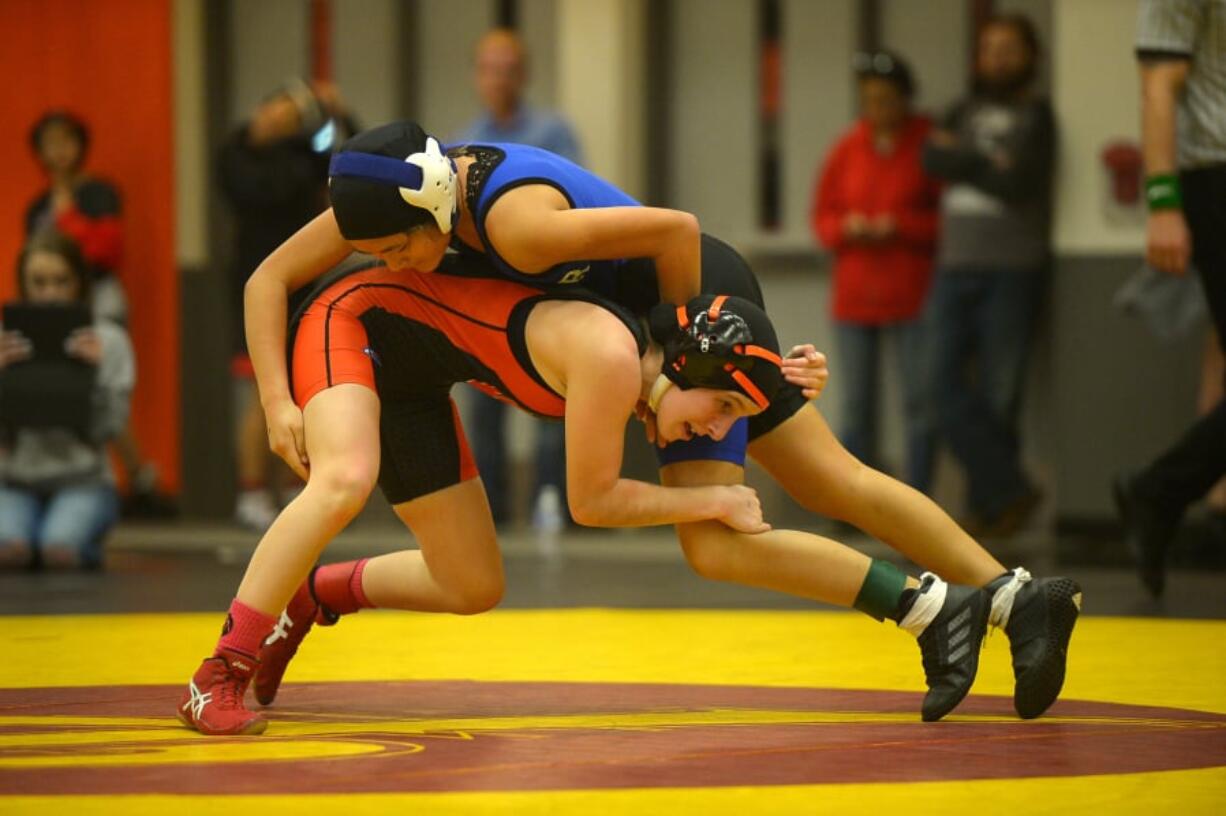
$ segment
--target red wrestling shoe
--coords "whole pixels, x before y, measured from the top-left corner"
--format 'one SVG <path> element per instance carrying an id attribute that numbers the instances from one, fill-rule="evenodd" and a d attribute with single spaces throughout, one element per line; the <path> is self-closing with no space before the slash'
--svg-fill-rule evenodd
<path id="1" fill-rule="evenodd" d="M 307 579 L 298 589 L 260 650 L 260 668 L 254 680 L 255 696 L 262 705 L 270 705 L 275 698 L 288 665 L 313 625 L 330 626 L 336 624 L 340 617 L 373 606 L 361 590 L 362 574 L 368 559 L 316 567 L 312 570 Z"/>
<path id="2" fill-rule="evenodd" d="M 311 578 L 300 586 L 260 650 L 260 666 L 255 676 L 253 686 L 256 699 L 261 705 L 269 705 L 274 701 L 288 665 L 318 617 L 321 624 L 335 623 L 335 616 L 329 617 L 315 599 L 310 589 Z"/>
<path id="3" fill-rule="evenodd" d="M 176 712 L 180 720 L 189 727 L 205 735 L 231 736 L 260 734 L 267 728 L 267 721 L 263 716 L 246 708 L 243 701 L 244 694 L 258 666 L 258 662 L 237 652 L 223 649 L 213 657 L 205 659 L 191 680 Z"/>

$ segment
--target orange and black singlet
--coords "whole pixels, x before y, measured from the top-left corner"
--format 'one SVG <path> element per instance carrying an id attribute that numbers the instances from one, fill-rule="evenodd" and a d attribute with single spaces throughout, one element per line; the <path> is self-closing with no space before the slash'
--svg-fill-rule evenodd
<path id="1" fill-rule="evenodd" d="M 291 387 L 296 403 L 303 408 L 319 391 L 344 383 L 362 384 L 378 393 L 381 404 L 381 487 L 394 505 L 478 475 L 449 391 L 456 382 L 469 382 L 482 391 L 544 418 L 561 419 L 565 411 L 565 399 L 546 384 L 531 362 L 523 332 L 532 307 L 543 300 L 587 299 L 619 315 L 635 337 L 641 352 L 646 349 L 646 337 L 634 318 L 619 308 L 588 295 L 550 294 L 515 282 L 434 272 L 393 271 L 382 265 L 357 270 L 320 287 L 291 325 Z"/>

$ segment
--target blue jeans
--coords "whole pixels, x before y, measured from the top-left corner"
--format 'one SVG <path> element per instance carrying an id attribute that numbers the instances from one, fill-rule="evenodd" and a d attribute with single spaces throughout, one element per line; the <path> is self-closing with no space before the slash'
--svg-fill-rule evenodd
<path id="1" fill-rule="evenodd" d="M 1033 490 L 1021 468 L 1018 420 L 1021 392 L 1035 324 L 1046 288 L 1046 269 L 963 269 L 938 271 L 930 296 L 927 316 L 932 328 L 931 342 L 933 389 L 938 425 L 955 457 L 966 471 L 969 511 L 981 521 L 996 520 L 1014 501 Z"/>
<path id="2" fill-rule="evenodd" d="M 475 392 L 471 414 L 471 427 L 468 431 L 474 457 L 485 487 L 494 519 L 498 524 L 509 520 L 507 481 L 507 454 L 506 425 L 507 405 L 480 392 Z M 539 420 L 535 423 L 537 432 L 535 497 L 543 486 L 552 485 L 558 489 L 564 514 L 567 506 L 565 440 L 564 423 Z"/>
<path id="3" fill-rule="evenodd" d="M 50 493 L 42 493 L 11 485 L 0 485 L 0 543 L 25 543 L 36 553 L 45 556 L 52 550 L 69 551 L 82 566 L 96 567 L 102 564 L 104 538 L 118 520 L 118 498 L 115 487 L 106 483 L 65 487 Z"/>
<path id="4" fill-rule="evenodd" d="M 906 454 L 905 477 L 908 484 L 925 493 L 930 490 L 935 451 L 935 432 L 930 404 L 926 331 L 921 320 L 876 325 L 836 321 L 835 327 L 839 356 L 838 380 L 843 397 L 842 443 L 858 460 L 879 469 L 878 428 L 880 401 L 878 390 L 882 343 L 887 340 L 893 345 L 902 391 L 906 436 Z"/>

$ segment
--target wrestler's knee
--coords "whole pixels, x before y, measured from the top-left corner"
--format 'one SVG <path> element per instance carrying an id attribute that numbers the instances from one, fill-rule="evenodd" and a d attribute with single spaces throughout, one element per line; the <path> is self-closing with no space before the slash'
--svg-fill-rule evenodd
<path id="1" fill-rule="evenodd" d="M 311 499 L 332 516 L 347 520 L 356 516 L 364 506 L 377 480 L 377 464 L 356 458 L 350 461 L 333 463 L 319 467 L 312 467 L 307 489 Z"/>
<path id="2" fill-rule="evenodd" d="M 681 548 L 690 567 L 700 576 L 713 580 L 728 580 L 733 572 L 735 533 L 719 522 L 703 522 L 691 524 L 678 525 L 676 529 Z"/>
<path id="3" fill-rule="evenodd" d="M 472 581 L 457 589 L 453 594 L 453 606 L 451 610 L 454 614 L 471 615 L 479 614 L 495 608 L 502 600 L 505 588 L 505 582 L 502 574 L 481 577 L 479 580 Z"/>

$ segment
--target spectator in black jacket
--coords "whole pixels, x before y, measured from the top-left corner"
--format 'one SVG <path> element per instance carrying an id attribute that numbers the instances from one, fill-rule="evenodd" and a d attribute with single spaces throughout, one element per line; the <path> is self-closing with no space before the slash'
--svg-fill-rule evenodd
<path id="1" fill-rule="evenodd" d="M 236 505 L 236 519 L 245 526 L 262 531 L 274 520 L 278 509 L 267 486 L 275 458 L 268 449 L 263 413 L 256 393 L 242 325 L 244 283 L 257 266 L 283 242 L 327 206 L 328 165 L 333 148 L 356 130 L 333 85 L 293 80 L 264 99 L 248 119 L 233 132 L 221 148 L 218 162 L 221 188 L 236 217 L 237 237 L 230 277 L 234 334 L 232 372 L 243 391 L 236 443 L 240 492 Z"/>

